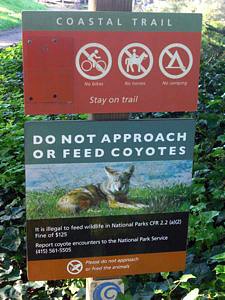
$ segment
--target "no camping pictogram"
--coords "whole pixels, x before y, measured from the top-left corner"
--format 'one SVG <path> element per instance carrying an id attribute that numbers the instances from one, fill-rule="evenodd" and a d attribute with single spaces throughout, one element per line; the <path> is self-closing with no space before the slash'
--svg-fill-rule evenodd
<path id="1" fill-rule="evenodd" d="M 191 51 L 186 45 L 179 43 L 174 43 L 165 47 L 162 51 L 159 58 L 159 66 L 162 73 L 167 77 L 173 79 L 178 79 L 183 77 L 187 75 L 190 71 L 192 67 L 193 63 L 193 56 Z"/>
<path id="2" fill-rule="evenodd" d="M 143 78 L 148 75 L 152 68 L 153 64 L 153 56 L 151 51 L 148 47 L 141 43 L 131 43 L 124 47 L 121 51 L 118 58 L 118 66 L 122 74 L 126 77 L 130 79 L 134 79 L 135 80 Z"/>
<path id="3" fill-rule="evenodd" d="M 91 43 L 84 45 L 77 53 L 75 61 L 76 67 L 79 73 L 84 77 L 91 80 L 97 80 L 102 78 L 106 76 L 109 72 L 111 68 L 112 64 L 112 57 L 110 52 L 104 45 L 97 43 Z"/>

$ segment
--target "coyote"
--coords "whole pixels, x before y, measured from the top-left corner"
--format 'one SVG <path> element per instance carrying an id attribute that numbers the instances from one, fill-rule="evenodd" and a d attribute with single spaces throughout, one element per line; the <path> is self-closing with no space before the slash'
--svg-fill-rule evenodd
<path id="1" fill-rule="evenodd" d="M 149 206 L 138 203 L 133 203 L 129 201 L 127 196 L 129 189 L 130 179 L 133 174 L 134 170 L 134 166 L 130 166 L 126 171 L 119 172 L 109 167 L 105 167 L 105 171 L 107 175 L 107 179 L 101 183 L 95 185 L 93 184 L 88 185 L 73 190 L 69 192 L 59 199 L 57 206 L 59 209 L 63 211 L 79 213 L 79 211 L 88 209 L 92 207 L 97 207 L 101 201 L 107 201 L 110 208 L 127 208 L 138 209 Z"/>

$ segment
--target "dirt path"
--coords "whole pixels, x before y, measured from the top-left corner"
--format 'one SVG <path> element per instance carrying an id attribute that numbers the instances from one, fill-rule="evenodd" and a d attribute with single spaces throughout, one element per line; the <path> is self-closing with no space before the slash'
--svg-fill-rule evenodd
<path id="1" fill-rule="evenodd" d="M 8 30 L 1 30 L 0 33 L 0 49 L 3 48 L 16 44 L 21 41 L 22 37 L 21 28 L 21 26 Z M 64 7 L 63 9 L 61 6 L 55 6 L 57 5 L 48 7 L 48 10 L 58 10 L 56 11 L 65 10 L 80 10 L 79 7 L 73 8 L 74 9 Z"/>
<path id="2" fill-rule="evenodd" d="M 0 48 L 4 48 L 17 43 L 20 42 L 22 37 L 21 32 L 21 27 L 17 27 L 9 30 L 4 30 L 0 31 Z"/>

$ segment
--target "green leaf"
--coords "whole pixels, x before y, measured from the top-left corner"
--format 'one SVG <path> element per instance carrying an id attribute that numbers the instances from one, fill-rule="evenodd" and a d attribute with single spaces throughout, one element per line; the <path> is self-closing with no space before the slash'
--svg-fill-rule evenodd
<path id="1" fill-rule="evenodd" d="M 193 185 L 193 191 L 192 189 L 193 194 L 198 195 L 205 192 L 205 189 L 204 184 L 197 184 L 197 183 Z"/>
<path id="2" fill-rule="evenodd" d="M 156 289 L 155 291 L 154 289 L 154 294 L 163 294 L 164 292 L 164 291 L 160 289 Z"/>
<path id="3" fill-rule="evenodd" d="M 4 226 L 2 225 L 0 225 L 0 235 L 1 237 L 4 232 Z"/>
<path id="4" fill-rule="evenodd" d="M 199 212 L 205 210 L 206 206 L 206 205 L 207 204 L 202 202 L 198 204 L 193 206 L 193 205 L 190 206 L 190 210 L 193 212 Z"/>
<path id="5" fill-rule="evenodd" d="M 194 283 L 200 285 L 202 282 L 207 281 L 211 278 L 212 274 L 212 271 L 209 266 L 206 262 L 197 263 L 193 263 L 193 262 L 188 265 L 186 269 L 191 274 L 195 274 L 193 275 L 197 277 L 194 279 Z"/>
<path id="6" fill-rule="evenodd" d="M 79 289 L 74 281 L 70 286 L 69 289 L 70 290 L 72 294 L 74 294 L 79 291 Z"/>
<path id="7" fill-rule="evenodd" d="M 196 288 L 194 289 L 187 294 L 183 299 L 184 300 L 194 300 L 198 298 L 199 294 L 199 290 L 200 289 Z"/>
<path id="8" fill-rule="evenodd" d="M 119 294 L 116 299 L 121 300 L 132 300 L 133 298 L 133 296 L 129 295 L 125 295 Z M 149 299 L 151 299 L 150 297 Z"/>
<path id="9" fill-rule="evenodd" d="M 169 275 L 169 272 L 162 272 L 160 273 L 163 278 L 163 279 L 167 279 Z"/>
<path id="10" fill-rule="evenodd" d="M 207 211 L 209 212 L 204 212 L 200 213 L 200 218 L 202 218 L 206 224 L 210 224 L 209 223 L 213 222 L 213 218 L 219 215 L 219 211 Z"/>
<path id="11" fill-rule="evenodd" d="M 215 157 L 216 159 L 216 157 L 220 158 L 225 156 L 225 151 L 223 147 L 217 147 L 216 149 L 215 147 L 210 155 L 211 157 Z"/>
<path id="12" fill-rule="evenodd" d="M 19 229 L 14 227 L 8 227 L 5 232 L 0 241 L 0 247 L 1 247 L 10 251 L 17 251 L 21 243 L 21 239 L 19 236 Z"/>
<path id="13" fill-rule="evenodd" d="M 225 252 L 218 254 L 210 258 L 212 260 L 219 262 L 225 261 Z"/>
<path id="14" fill-rule="evenodd" d="M 3 300 L 9 299 L 8 297 L 11 289 L 13 288 L 9 285 L 7 285 L 2 288 L 0 288 L 0 299 Z"/>
<path id="15" fill-rule="evenodd" d="M 225 274 L 225 265 L 217 265 L 215 269 L 214 269 L 216 272 L 216 274 Z"/>
<path id="16" fill-rule="evenodd" d="M 20 271 L 18 267 L 14 267 L 13 265 L 10 265 L 8 269 L 5 269 L 0 267 L 0 279 L 3 280 L 8 281 L 6 282 L 13 281 L 17 280 L 21 278 L 20 273 Z"/>
<path id="17" fill-rule="evenodd" d="M 26 287 L 34 289 L 39 289 L 46 286 L 47 289 L 46 283 L 48 282 L 44 281 L 29 281 L 26 283 Z"/>
<path id="18" fill-rule="evenodd" d="M 217 274 L 217 279 L 223 282 L 224 284 L 225 282 L 225 274 L 223 273 L 219 274 Z"/>
<path id="19" fill-rule="evenodd" d="M 196 278 L 197 277 L 191 274 L 185 274 L 183 275 L 182 275 L 180 279 L 173 282 L 176 282 L 174 283 L 182 282 L 182 283 L 186 282 L 190 279 Z"/>
<path id="20" fill-rule="evenodd" d="M 217 137 L 217 141 L 219 141 L 223 143 L 225 143 L 225 134 L 221 135 Z"/>
<path id="21" fill-rule="evenodd" d="M 10 300 L 8 299 L 17 300 L 22 300 L 22 299 L 17 291 L 14 287 L 10 285 L 6 285 L 6 286 L 0 289 L 0 299 L 3 300 Z"/>

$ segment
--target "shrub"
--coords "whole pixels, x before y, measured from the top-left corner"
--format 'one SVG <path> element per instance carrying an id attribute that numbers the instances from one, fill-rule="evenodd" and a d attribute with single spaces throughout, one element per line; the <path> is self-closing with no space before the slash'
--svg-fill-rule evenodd
<path id="1" fill-rule="evenodd" d="M 197 120 L 196 140 L 194 162 L 194 176 L 191 196 L 191 209 L 187 266 L 185 273 L 163 273 L 125 277 L 126 294 L 119 299 L 182 299 L 218 299 L 224 299 L 225 295 L 224 280 L 224 268 L 223 264 L 225 259 L 222 240 L 224 216 L 225 183 L 224 179 L 225 169 L 225 135 L 224 102 L 225 92 L 223 78 L 224 78 L 225 62 L 223 58 L 224 49 L 222 45 L 220 33 L 209 27 L 204 32 L 201 68 L 199 106 L 198 112 L 194 114 Z M 24 122 L 31 119 L 29 116 L 25 117 L 23 110 L 22 68 L 21 45 L 19 45 L 0 51 L 0 79 L 1 83 L 0 92 L 0 131 L 1 135 L 0 154 L 2 158 L 0 177 L 1 188 L 0 237 L 1 262 L 0 271 L 0 299 L 82 299 L 84 295 L 84 280 L 72 280 L 41 282 L 27 282 L 25 262 L 25 229 L 24 192 L 24 149 L 23 126 Z M 72 119 L 76 118 L 85 119 L 86 115 L 72 115 L 70 116 L 51 116 L 50 119 Z M 181 116 L 181 114 L 166 114 L 160 114 L 161 117 L 176 116 Z M 158 118 L 159 114 L 149 114 L 149 116 Z M 47 117 L 35 117 L 42 120 Z"/>

